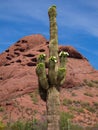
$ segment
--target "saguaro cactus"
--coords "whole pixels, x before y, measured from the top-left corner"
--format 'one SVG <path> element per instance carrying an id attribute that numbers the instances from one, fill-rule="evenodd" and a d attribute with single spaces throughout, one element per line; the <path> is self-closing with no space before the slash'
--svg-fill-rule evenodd
<path id="1" fill-rule="evenodd" d="M 48 69 L 48 75 L 46 72 L 45 63 L 46 55 L 44 54 L 39 55 L 38 59 L 38 63 L 36 68 L 36 72 L 38 76 L 39 87 L 39 91 L 40 89 L 41 91 L 40 95 L 41 94 L 45 93 L 46 104 L 47 112 L 47 121 L 48 125 L 47 130 L 59 130 L 60 111 L 60 101 L 59 97 L 60 89 L 60 85 L 62 85 L 63 84 L 65 80 L 66 70 L 66 60 L 68 53 L 66 52 L 60 52 L 59 56 L 58 53 L 58 37 L 57 32 L 56 15 L 56 6 L 53 6 L 49 8 L 48 12 L 50 23 L 50 34 L 49 51 Z"/>

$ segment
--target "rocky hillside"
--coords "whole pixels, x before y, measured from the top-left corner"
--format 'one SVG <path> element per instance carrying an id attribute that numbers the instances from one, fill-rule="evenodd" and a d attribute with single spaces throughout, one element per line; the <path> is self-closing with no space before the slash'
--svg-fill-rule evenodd
<path id="1" fill-rule="evenodd" d="M 38 86 L 37 77 L 35 71 L 37 59 L 37 56 L 41 53 L 45 53 L 47 54 L 47 58 L 48 60 L 48 55 L 49 41 L 46 40 L 43 36 L 38 34 L 39 35 L 32 35 L 24 37 L 18 41 L 0 55 L 0 116 L 1 120 L 5 121 L 5 122 L 10 120 L 14 121 L 21 118 L 26 119 L 31 119 L 32 117 L 36 118 L 40 118 L 45 117 L 46 111 L 45 107 L 45 103 L 40 97 L 38 93 Z M 68 52 L 69 54 L 67 65 L 67 70 L 66 81 L 62 87 L 61 88 L 61 111 L 70 112 L 74 115 L 74 117 L 71 122 L 73 122 L 85 125 L 92 125 L 97 123 L 98 121 L 98 71 L 93 68 L 85 57 L 80 54 L 76 49 L 70 46 L 59 46 L 59 51 L 63 50 Z"/>

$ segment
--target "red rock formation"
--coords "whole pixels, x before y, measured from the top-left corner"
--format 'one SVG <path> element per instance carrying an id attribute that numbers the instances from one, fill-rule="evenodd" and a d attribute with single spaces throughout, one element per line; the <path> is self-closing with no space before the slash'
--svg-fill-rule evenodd
<path id="1" fill-rule="evenodd" d="M 19 97 L 22 96 L 24 102 L 25 99 L 25 95 L 28 100 L 28 102 L 30 101 L 27 95 L 32 92 L 36 90 L 37 87 L 38 89 L 38 84 L 37 77 L 35 71 L 36 64 L 37 60 L 37 56 L 41 53 L 46 53 L 48 58 L 48 48 L 49 42 L 41 35 L 30 35 L 32 36 L 28 36 L 24 37 L 18 41 L 9 48 L 4 52 L 1 54 L 0 55 L 0 103 L 2 107 L 2 104 L 9 106 L 14 103 L 12 102 L 14 99 L 19 100 Z M 83 56 L 74 48 L 70 46 L 60 46 L 59 49 L 59 51 L 63 50 L 68 52 L 69 54 L 67 66 L 67 72 L 66 81 L 62 88 L 66 88 L 81 87 L 83 86 L 84 80 L 98 80 L 98 71 L 95 70 L 89 63 L 87 59 Z M 44 106 L 43 108 L 45 111 L 45 106 L 43 105 Z M 44 102 L 41 103 L 44 104 Z"/>

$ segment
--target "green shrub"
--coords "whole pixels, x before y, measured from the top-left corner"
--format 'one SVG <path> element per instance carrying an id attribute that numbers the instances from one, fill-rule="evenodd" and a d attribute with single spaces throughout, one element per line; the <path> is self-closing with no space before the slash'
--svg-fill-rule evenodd
<path id="1" fill-rule="evenodd" d="M 81 104 L 81 101 L 79 100 L 73 100 L 73 102 L 75 105 L 80 104 Z"/>
<path id="2" fill-rule="evenodd" d="M 18 121 L 13 124 L 9 126 L 11 130 L 25 130 L 25 123 L 21 121 Z M 29 130 L 28 128 L 27 130 Z"/>
<path id="3" fill-rule="evenodd" d="M 1 120 L 0 122 L 0 130 L 47 130 L 47 124 L 46 120 L 40 120 L 42 121 L 35 119 L 32 120 L 34 121 L 30 121 L 24 122 L 19 120 L 12 124 L 6 126 Z M 85 127 L 81 126 L 78 124 L 73 124 L 71 121 L 72 117 L 73 118 L 75 117 L 71 114 L 66 112 L 62 112 L 61 114 L 60 123 L 60 130 L 98 130 L 98 124 L 94 125 L 96 126 L 90 127 Z"/>
<path id="4" fill-rule="evenodd" d="M 66 97 L 63 101 L 63 105 L 67 106 L 68 105 L 72 104 L 72 101 L 70 99 L 66 99 Z"/>
<path id="5" fill-rule="evenodd" d="M 36 92 L 35 93 L 31 93 L 29 94 L 34 104 L 37 104 L 38 102 L 38 97 L 36 96 L 38 96 Z"/>
<path id="6" fill-rule="evenodd" d="M 94 87 L 94 84 L 92 82 L 88 82 L 87 85 L 90 87 Z"/>
<path id="7" fill-rule="evenodd" d="M 98 109 L 98 102 L 93 102 L 94 107 L 97 109 Z"/>
<path id="8" fill-rule="evenodd" d="M 90 97 L 93 97 L 93 94 L 86 92 L 83 94 Z"/>
<path id="9" fill-rule="evenodd" d="M 77 108 L 73 106 L 69 106 L 68 109 L 71 111 L 76 111 Z"/>
<path id="10" fill-rule="evenodd" d="M 75 117 L 71 114 L 67 112 L 62 112 L 60 116 L 60 130 L 68 130 L 68 128 L 70 125 L 70 119 L 74 118 Z"/>
<path id="11" fill-rule="evenodd" d="M 9 124 L 5 127 L 3 127 L 5 125 L 1 125 L 2 127 L 0 127 L 0 130 L 46 130 L 47 128 L 47 122 L 45 121 L 40 121 L 36 119 L 33 119 L 33 121 L 26 121 L 28 122 L 21 121 L 19 120 L 12 124 Z M 1 129 L 2 128 L 4 129 Z"/>
<path id="12" fill-rule="evenodd" d="M 87 110 L 93 113 L 97 112 L 96 111 L 94 107 L 90 106 L 86 107 Z"/>
<path id="13" fill-rule="evenodd" d="M 72 96 L 77 96 L 77 94 L 76 93 L 72 93 Z"/>
<path id="14" fill-rule="evenodd" d="M 83 108 L 77 108 L 76 112 L 77 111 L 79 113 L 84 113 L 84 112 Z"/>
<path id="15" fill-rule="evenodd" d="M 98 84 L 98 80 L 92 80 L 93 83 Z"/>
<path id="16" fill-rule="evenodd" d="M 90 87 L 94 87 L 94 83 L 91 81 L 86 80 L 88 79 L 84 79 L 84 83 L 88 86 Z"/>
<path id="17" fill-rule="evenodd" d="M 3 112 L 4 110 L 5 109 L 1 106 L 0 108 L 0 112 Z"/>
<path id="18" fill-rule="evenodd" d="M 70 129 L 71 130 L 85 130 L 83 127 L 77 124 L 71 124 Z"/>
<path id="19" fill-rule="evenodd" d="M 85 107 L 89 107 L 90 105 L 90 103 L 88 102 L 81 102 L 81 106 L 85 108 Z"/>
<path id="20" fill-rule="evenodd" d="M 5 130 L 6 126 L 5 125 L 1 120 L 0 122 L 0 130 Z"/>

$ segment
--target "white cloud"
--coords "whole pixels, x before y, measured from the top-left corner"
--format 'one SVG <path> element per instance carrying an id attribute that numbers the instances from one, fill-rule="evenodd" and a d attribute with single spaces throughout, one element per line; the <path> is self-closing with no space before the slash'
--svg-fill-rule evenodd
<path id="1" fill-rule="evenodd" d="M 54 2 L 57 6 L 58 16 L 58 24 L 59 24 L 61 28 L 66 26 L 70 28 L 71 29 L 80 30 L 89 33 L 94 36 L 97 36 L 98 38 L 98 1 L 96 0 L 81 0 L 83 1 L 79 0 L 69 1 L 68 0 L 64 1 L 58 1 L 54 0 Z M 0 8 L 0 19 L 7 21 L 9 20 L 10 21 L 25 22 L 32 23 L 34 19 L 36 19 L 42 22 L 46 25 L 48 25 L 48 15 L 47 10 L 48 12 L 48 7 L 53 4 L 53 1 L 51 0 L 50 1 L 46 0 L 27 0 L 29 1 L 25 0 L 7 0 L 6 2 L 2 1 L 1 4 L 2 5 Z"/>

